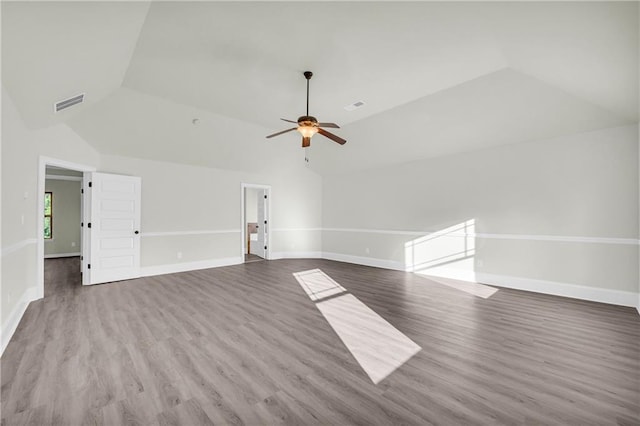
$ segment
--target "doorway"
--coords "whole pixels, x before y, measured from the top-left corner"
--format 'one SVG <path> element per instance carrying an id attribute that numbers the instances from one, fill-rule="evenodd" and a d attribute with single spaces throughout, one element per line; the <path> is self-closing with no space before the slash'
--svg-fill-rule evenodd
<path id="1" fill-rule="evenodd" d="M 43 242 L 41 255 L 43 284 L 42 297 L 66 296 L 78 290 L 82 285 L 82 264 L 81 259 L 83 248 L 83 234 L 81 224 L 83 220 L 83 199 L 82 195 L 83 179 L 83 172 L 77 169 L 49 164 L 44 164 L 44 182 L 39 198 L 42 202 L 43 208 L 39 212 L 42 217 L 42 232 L 40 236 Z"/>
<path id="2" fill-rule="evenodd" d="M 37 284 L 33 300 L 42 299 L 45 294 L 45 240 L 49 239 L 49 232 L 56 236 L 58 219 L 47 218 L 45 203 L 49 198 L 46 192 L 47 174 L 54 174 L 57 169 L 61 175 L 69 175 L 74 180 L 81 176 L 80 214 L 81 220 L 76 223 L 80 226 L 80 237 L 71 248 L 78 247 L 77 251 L 61 252 L 70 255 L 80 254 L 78 259 L 81 266 L 81 285 L 89 285 L 135 278 L 140 277 L 140 219 L 141 177 L 97 173 L 95 167 L 79 164 L 40 155 L 38 164 L 37 239 Z M 53 193 L 53 206 L 60 204 Z"/>
<path id="3" fill-rule="evenodd" d="M 244 184 L 240 185 L 242 190 L 241 197 L 242 227 L 242 257 L 245 263 L 266 260 L 270 258 L 270 246 L 271 244 L 269 231 L 270 225 L 269 219 L 270 209 L 270 186 L 254 184 Z"/>

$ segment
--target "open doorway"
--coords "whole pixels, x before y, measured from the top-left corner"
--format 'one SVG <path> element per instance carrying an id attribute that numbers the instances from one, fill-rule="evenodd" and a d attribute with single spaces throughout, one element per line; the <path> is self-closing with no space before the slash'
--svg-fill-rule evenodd
<path id="1" fill-rule="evenodd" d="M 242 184 L 242 251 L 242 255 L 245 263 L 250 262 L 261 261 L 269 258 L 270 249 L 269 220 L 270 187 L 265 185 L 247 184 Z"/>
<path id="2" fill-rule="evenodd" d="M 63 176 L 69 176 L 69 181 L 78 182 L 79 188 L 85 188 L 86 173 L 95 171 L 95 167 L 43 156 L 39 156 L 38 168 L 37 213 L 39 217 L 37 221 L 37 282 L 36 291 L 33 300 L 44 298 L 45 292 L 45 245 L 50 245 L 47 249 L 49 255 L 66 253 L 70 257 L 63 257 L 59 259 L 68 259 L 71 265 L 67 265 L 70 272 L 71 281 L 81 279 L 82 257 L 87 258 L 88 243 L 86 244 L 86 233 L 80 230 L 80 241 L 70 240 L 64 242 L 62 238 L 57 238 L 61 220 L 65 220 L 65 213 L 56 212 L 56 208 L 61 206 L 65 202 L 58 199 L 56 191 L 47 191 L 47 176 L 55 175 L 57 180 L 64 180 Z M 80 201 L 79 213 L 80 221 L 76 220 L 76 224 L 79 228 L 86 213 L 81 190 L 76 193 Z M 52 192 L 51 208 L 52 219 L 46 219 L 48 211 L 45 207 L 46 192 Z M 60 243 L 60 247 L 54 249 L 50 240 Z M 45 223 L 52 228 L 45 230 Z M 58 275 L 64 275 L 65 267 Z M 78 262 L 77 268 L 73 265 L 73 261 Z M 50 232 L 53 238 L 46 238 Z M 75 241 L 75 245 L 70 244 Z"/>
<path id="3" fill-rule="evenodd" d="M 82 184 L 83 172 L 60 167 L 47 165 L 45 169 L 44 201 L 43 222 L 44 254 L 44 297 L 63 296 L 78 290 L 82 284 L 82 266 L 81 262 L 82 248 Z"/>

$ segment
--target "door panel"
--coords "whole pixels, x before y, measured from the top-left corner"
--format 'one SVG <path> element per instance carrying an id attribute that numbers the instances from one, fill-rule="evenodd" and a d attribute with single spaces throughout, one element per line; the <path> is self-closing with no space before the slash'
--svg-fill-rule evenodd
<path id="1" fill-rule="evenodd" d="M 134 249 L 134 243 L 132 239 L 127 237 L 125 238 L 119 238 L 103 238 L 100 242 L 100 249 Z"/>
<path id="2" fill-rule="evenodd" d="M 89 178 L 93 186 L 89 187 L 90 197 L 90 226 L 85 229 L 89 235 L 90 252 L 87 269 L 88 279 L 84 284 L 91 284 L 135 278 L 140 276 L 140 236 L 138 232 L 140 228 L 141 179 L 137 177 L 116 175 L 101 173 L 91 173 Z"/>

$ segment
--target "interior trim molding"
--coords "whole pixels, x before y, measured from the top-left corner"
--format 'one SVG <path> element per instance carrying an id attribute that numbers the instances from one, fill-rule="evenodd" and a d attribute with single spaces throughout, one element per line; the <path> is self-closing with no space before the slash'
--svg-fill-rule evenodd
<path id="1" fill-rule="evenodd" d="M 240 257 L 229 257 L 225 258 L 211 259 L 206 260 L 169 264 L 140 267 L 140 276 L 142 277 L 185 272 L 196 270 L 214 268 L 224 266 L 236 265 L 243 263 L 244 259 Z"/>
<path id="2" fill-rule="evenodd" d="M 32 287 L 25 290 L 19 300 L 15 305 L 13 310 L 10 314 L 5 324 L 3 324 L 1 332 L 0 345 L 0 356 L 1 356 L 9 343 L 27 309 L 30 302 L 37 299 L 36 289 Z"/>
<path id="3" fill-rule="evenodd" d="M 55 180 L 72 181 L 76 181 L 81 182 L 83 179 L 83 177 L 77 176 L 57 175 L 50 174 L 46 174 L 44 179 L 51 180 Z"/>
<path id="4" fill-rule="evenodd" d="M 609 244 L 640 245 L 640 240 L 632 238 L 602 237 L 564 236 L 545 235 L 521 234 L 474 233 L 452 232 L 444 235 L 454 237 L 466 238 L 471 237 L 486 239 L 519 240 L 542 241 L 565 242 L 592 243 Z M 394 230 L 372 229 L 348 228 L 322 228 L 323 231 L 332 232 L 366 233 L 377 234 L 404 235 L 422 237 L 433 235 L 443 235 L 440 231 L 408 231 Z"/>
<path id="5" fill-rule="evenodd" d="M 630 307 L 635 307 L 637 303 L 638 294 L 635 292 L 594 287 L 551 281 L 517 277 L 477 272 L 475 281 L 504 288 L 508 288 L 565 297 L 583 300 Z"/>
<path id="6" fill-rule="evenodd" d="M 322 258 L 329 260 L 331 260 L 368 266 L 401 271 L 405 271 L 405 267 L 403 262 L 376 258 L 358 256 L 329 252 L 322 252 Z"/>
<path id="7" fill-rule="evenodd" d="M 551 295 L 623 306 L 636 307 L 639 293 L 627 291 L 601 288 L 560 282 L 479 272 L 443 268 L 439 268 L 431 273 L 425 273 L 420 275 L 440 277 L 479 283 L 502 288 L 507 288 Z"/>
<path id="8" fill-rule="evenodd" d="M 239 233 L 242 231 L 239 229 L 227 229 L 225 230 L 205 230 L 183 231 L 178 231 L 156 232 L 141 232 L 141 237 L 155 237 L 174 236 L 197 235 L 223 234 L 234 233 Z"/>
<path id="9" fill-rule="evenodd" d="M 319 251 L 312 251 L 306 252 L 299 251 L 301 252 L 273 252 L 269 260 L 286 259 L 316 259 L 323 258 L 323 253 Z"/>
<path id="10" fill-rule="evenodd" d="M 6 247 L 2 248 L 1 256 L 3 257 L 20 250 L 32 244 L 36 244 L 38 239 L 34 238 L 29 238 L 31 239 L 26 239 L 10 245 Z"/>
<path id="11" fill-rule="evenodd" d="M 567 242 L 610 244 L 633 245 L 640 245 L 640 240 L 631 238 L 603 237 L 562 236 L 546 235 L 522 234 L 471 233 L 466 233 L 454 232 L 445 234 L 449 237 L 492 239 Z M 335 232 L 364 233 L 394 235 L 403 235 L 420 237 L 438 234 L 436 231 L 410 231 L 375 229 L 347 228 L 273 228 L 270 232 L 316 232 L 320 231 Z M 154 237 L 215 234 L 236 233 L 240 233 L 241 229 L 224 229 L 220 230 L 169 231 L 165 232 L 142 232 L 141 237 Z"/>
<path id="12" fill-rule="evenodd" d="M 341 232 L 364 233 L 386 234 L 397 235 L 420 236 L 425 236 L 434 233 L 433 231 L 410 231 L 394 230 L 376 229 L 354 228 L 322 228 L 323 231 L 334 232 Z"/>
<path id="13" fill-rule="evenodd" d="M 73 253 L 61 253 L 49 254 L 45 254 L 44 258 L 47 259 L 60 258 L 73 257 L 77 257 L 81 256 L 81 252 L 75 252 Z"/>
<path id="14" fill-rule="evenodd" d="M 321 228 L 274 228 L 270 230 L 272 231 L 270 232 L 315 232 L 322 231 L 325 229 Z"/>

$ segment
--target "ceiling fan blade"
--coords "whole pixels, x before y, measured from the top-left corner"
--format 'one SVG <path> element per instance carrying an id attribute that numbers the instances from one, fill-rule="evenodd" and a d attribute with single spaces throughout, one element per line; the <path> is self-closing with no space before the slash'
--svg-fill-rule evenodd
<path id="1" fill-rule="evenodd" d="M 302 147 L 305 148 L 310 146 L 311 137 L 303 137 L 302 142 Z"/>
<path id="2" fill-rule="evenodd" d="M 339 137 L 319 127 L 318 132 L 318 133 L 342 145 L 346 144 L 346 140 Z"/>
<path id="3" fill-rule="evenodd" d="M 288 119 L 281 118 L 281 120 L 287 122 L 297 124 L 297 121 L 288 120 Z"/>
<path id="4" fill-rule="evenodd" d="M 333 123 L 318 123 L 318 126 L 321 127 L 336 128 L 340 128 L 337 124 Z"/>
<path id="5" fill-rule="evenodd" d="M 266 136 L 266 138 L 270 138 L 289 132 L 295 130 L 297 130 L 297 127 L 289 129 L 279 132 Z"/>

